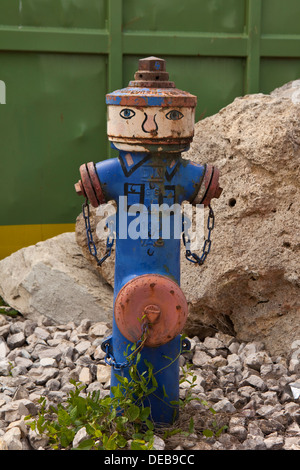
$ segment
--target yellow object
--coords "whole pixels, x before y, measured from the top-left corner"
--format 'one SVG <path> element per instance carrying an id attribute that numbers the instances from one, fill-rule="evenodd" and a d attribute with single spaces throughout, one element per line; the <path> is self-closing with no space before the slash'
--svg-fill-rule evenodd
<path id="1" fill-rule="evenodd" d="M 24 247 L 38 243 L 39 241 L 43 241 L 65 232 L 71 232 L 75 231 L 75 224 L 45 224 L 23 225 L 6 225 L 0 226 L 0 260 L 8 256 L 12 253 Z"/>

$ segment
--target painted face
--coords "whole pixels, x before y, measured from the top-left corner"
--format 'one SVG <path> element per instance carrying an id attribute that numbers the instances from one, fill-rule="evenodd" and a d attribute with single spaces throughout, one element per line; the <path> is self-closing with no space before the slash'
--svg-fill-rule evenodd
<path id="1" fill-rule="evenodd" d="M 110 105 L 108 107 L 108 116 L 107 131 L 109 139 L 114 142 L 116 147 L 123 150 L 133 150 L 133 147 L 138 150 L 153 151 L 154 146 L 157 151 L 167 150 L 175 147 L 178 151 L 180 147 L 186 147 L 191 142 L 194 132 L 194 116 L 195 112 L 194 108 L 188 107 L 161 107 L 157 106 L 145 107 L 125 107 Z"/>

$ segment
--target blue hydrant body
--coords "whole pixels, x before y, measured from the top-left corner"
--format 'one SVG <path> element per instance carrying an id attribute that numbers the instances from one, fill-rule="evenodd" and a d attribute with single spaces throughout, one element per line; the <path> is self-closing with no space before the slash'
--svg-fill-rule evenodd
<path id="1" fill-rule="evenodd" d="M 96 164 L 96 171 L 102 184 L 105 200 L 119 200 L 119 196 L 126 196 L 128 207 L 134 204 L 143 204 L 150 214 L 152 204 L 166 203 L 170 206 L 176 203 L 180 204 L 184 200 L 191 200 L 195 195 L 205 172 L 205 167 L 192 164 L 182 160 L 180 155 L 172 156 L 167 154 L 158 158 L 156 154 L 142 153 L 126 153 L 121 151 L 118 159 L 112 159 Z M 145 239 L 133 240 L 128 236 L 124 239 L 119 239 L 119 206 L 117 214 L 114 298 L 120 291 L 132 278 L 151 273 L 165 276 L 180 284 L 180 239 L 174 239 L 174 231 L 170 229 L 170 239 L 158 242 L 158 239 Z M 154 395 L 164 398 L 164 404 L 153 395 L 150 400 L 152 419 L 156 422 L 171 423 L 177 408 L 169 403 L 178 401 L 180 335 L 177 335 L 172 341 L 155 348 L 145 346 L 141 352 L 141 365 L 146 358 L 154 367 L 154 373 L 161 369 L 163 371 L 155 376 L 158 383 L 158 388 Z M 133 345 L 121 334 L 114 318 L 112 340 L 113 355 L 117 363 L 123 363 L 128 344 Z M 115 374 L 121 371 L 112 369 L 111 385 L 117 385 L 117 380 Z M 128 215 L 126 230 L 134 217 Z M 127 160 L 131 163 L 129 167 Z"/>
<path id="2" fill-rule="evenodd" d="M 147 397 L 144 406 L 150 406 L 152 420 L 156 423 L 171 423 L 177 415 L 179 395 L 179 358 L 181 351 L 181 333 L 188 315 L 188 306 L 180 285 L 180 249 L 182 221 L 173 211 L 185 201 L 207 206 L 211 198 L 219 196 L 221 190 L 218 185 L 218 170 L 208 165 L 200 165 L 182 158 L 181 153 L 188 149 L 193 133 L 193 114 L 196 103 L 195 97 L 174 88 L 168 80 L 164 62 L 156 57 L 140 60 L 140 68 L 130 88 L 116 91 L 106 96 L 109 109 L 108 134 L 114 148 L 119 149 L 119 157 L 81 166 L 81 179 L 76 186 L 76 191 L 86 196 L 94 207 L 114 199 L 117 205 L 115 230 L 116 234 L 115 254 L 114 309 L 112 337 L 106 340 L 105 347 L 113 359 L 111 378 L 111 386 L 117 385 L 119 374 L 129 375 L 125 355 L 143 336 L 143 325 L 147 325 L 147 337 L 140 352 L 141 356 L 138 366 L 141 373 L 146 369 L 146 364 L 152 364 L 157 386 L 155 392 Z M 166 213 L 170 229 L 167 234 L 162 230 Z M 166 212 L 156 211 L 163 206 Z M 184 127 L 184 116 L 188 121 Z"/>

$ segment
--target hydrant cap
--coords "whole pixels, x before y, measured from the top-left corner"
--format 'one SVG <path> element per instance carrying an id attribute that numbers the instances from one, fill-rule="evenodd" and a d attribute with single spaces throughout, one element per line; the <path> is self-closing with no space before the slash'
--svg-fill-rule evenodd
<path id="1" fill-rule="evenodd" d="M 141 107 L 157 106 L 164 107 L 188 107 L 195 108 L 197 103 L 197 97 L 185 91 L 180 90 L 176 88 L 174 82 L 169 81 L 169 75 L 166 69 L 166 64 L 164 59 L 153 57 L 148 57 L 139 60 L 139 68 L 134 77 L 134 80 L 130 81 L 128 87 L 114 91 L 106 95 L 106 104 L 111 105 Z"/>
<path id="2" fill-rule="evenodd" d="M 146 274 L 136 277 L 125 284 L 119 292 L 116 298 L 114 311 L 116 323 L 123 336 L 131 342 L 135 342 L 141 339 L 143 322 L 148 323 L 148 335 L 144 345 L 150 347 L 157 347 L 167 343 L 172 340 L 175 336 L 182 332 L 188 316 L 188 305 L 185 297 L 181 289 L 177 283 L 169 278 L 158 274 Z"/>

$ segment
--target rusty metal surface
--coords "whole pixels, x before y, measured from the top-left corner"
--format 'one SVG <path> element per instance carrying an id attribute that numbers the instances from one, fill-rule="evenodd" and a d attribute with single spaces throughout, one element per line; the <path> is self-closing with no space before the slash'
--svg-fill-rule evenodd
<path id="1" fill-rule="evenodd" d="M 149 304 L 151 305 L 147 305 L 144 309 L 144 314 L 146 317 L 147 322 L 152 325 L 156 324 L 159 320 L 160 319 L 161 311 L 160 307 L 154 304 Z"/>
<path id="2" fill-rule="evenodd" d="M 110 105 L 129 106 L 134 106 L 145 107 L 150 106 L 173 107 L 195 107 L 198 99 L 193 95 L 187 92 L 174 88 L 163 88 L 137 87 L 133 87 L 129 86 L 129 87 L 115 91 L 106 95 L 106 103 Z"/>
<path id="3" fill-rule="evenodd" d="M 174 82 L 169 81 L 169 75 L 166 71 L 166 67 L 165 60 L 152 56 L 139 60 L 138 70 L 135 74 L 135 80 L 130 81 L 128 87 L 123 89 L 117 90 L 106 95 L 106 103 L 109 105 L 146 107 L 150 106 L 179 107 L 196 107 L 197 102 L 197 98 L 189 93 L 175 88 Z"/>
<path id="4" fill-rule="evenodd" d="M 165 60 L 152 56 L 147 58 L 141 59 L 139 61 L 139 66 L 137 71 L 134 76 L 134 80 L 129 82 L 129 87 L 170 88 L 175 88 L 174 82 L 169 81 L 169 75 L 166 69 L 166 64 Z"/>
<path id="5" fill-rule="evenodd" d="M 123 336 L 133 343 L 141 339 L 142 331 L 142 327 L 144 320 L 149 322 L 148 336 L 145 345 L 151 347 L 156 347 L 168 343 L 183 330 L 188 314 L 188 306 L 184 295 L 177 283 L 166 277 L 158 274 L 146 274 L 137 277 L 128 282 L 118 293 L 115 303 L 115 317 L 117 325 Z"/>
<path id="6" fill-rule="evenodd" d="M 96 172 L 95 165 L 93 162 L 89 162 L 88 164 L 87 162 L 87 168 L 95 194 L 97 198 L 99 204 L 105 203 L 105 198 L 103 194 L 100 182 L 98 176 Z"/>
<path id="7" fill-rule="evenodd" d="M 153 136 L 153 138 L 143 139 L 143 144 L 151 145 L 152 144 L 170 146 L 173 144 L 181 145 L 182 147 L 186 147 L 191 142 L 191 138 L 190 137 L 178 139 L 179 138 L 156 138 L 156 136 Z M 108 134 L 108 138 L 113 141 L 120 142 L 128 144 L 137 144 L 137 140 L 136 139 L 120 135 Z M 176 150 L 178 154 L 178 150 L 176 147 L 175 152 Z M 169 147 L 167 150 L 170 151 Z"/>
<path id="8" fill-rule="evenodd" d="M 75 186 L 75 190 L 78 195 L 82 195 L 86 197 L 87 197 L 81 180 L 79 180 L 76 184 L 75 182 L 74 188 Z"/>
<path id="9" fill-rule="evenodd" d="M 192 204 L 196 205 L 197 204 L 201 204 L 209 186 L 211 179 L 212 174 L 213 172 L 213 168 L 212 166 L 207 164 L 203 180 L 199 188 L 199 190 L 195 198 L 192 202 Z"/>
<path id="10" fill-rule="evenodd" d="M 80 166 L 80 168 L 81 180 L 87 196 L 90 202 L 93 207 L 97 207 L 99 204 L 93 188 L 87 168 L 86 164 L 84 164 Z"/>
<path id="11" fill-rule="evenodd" d="M 79 171 L 80 171 L 81 179 L 75 185 L 75 190 L 78 195 L 83 195 L 88 198 L 90 202 L 93 207 L 97 207 L 101 204 L 105 202 L 105 198 L 103 194 L 100 182 L 96 172 L 94 162 L 89 162 L 89 163 L 81 165 Z"/>
<path id="12" fill-rule="evenodd" d="M 143 72 L 144 71 L 153 71 L 157 73 L 167 73 L 166 70 L 166 61 L 157 57 L 153 56 L 148 57 L 140 59 L 139 62 L 139 68 L 138 66 L 139 71 Z"/>
<path id="13" fill-rule="evenodd" d="M 210 203 L 211 199 L 215 198 L 219 198 L 222 192 L 222 188 L 220 188 L 219 183 L 219 169 L 210 165 L 206 165 L 206 169 L 203 181 L 195 198 L 192 202 L 193 205 L 199 204 L 203 204 L 206 208 Z"/>
<path id="14" fill-rule="evenodd" d="M 219 183 L 219 172 L 218 168 L 214 167 L 213 168 L 213 172 L 209 186 L 202 203 L 204 206 L 208 206 L 210 203 L 211 199 L 215 198 L 219 198 L 222 192 L 222 188 L 220 188 Z"/>

